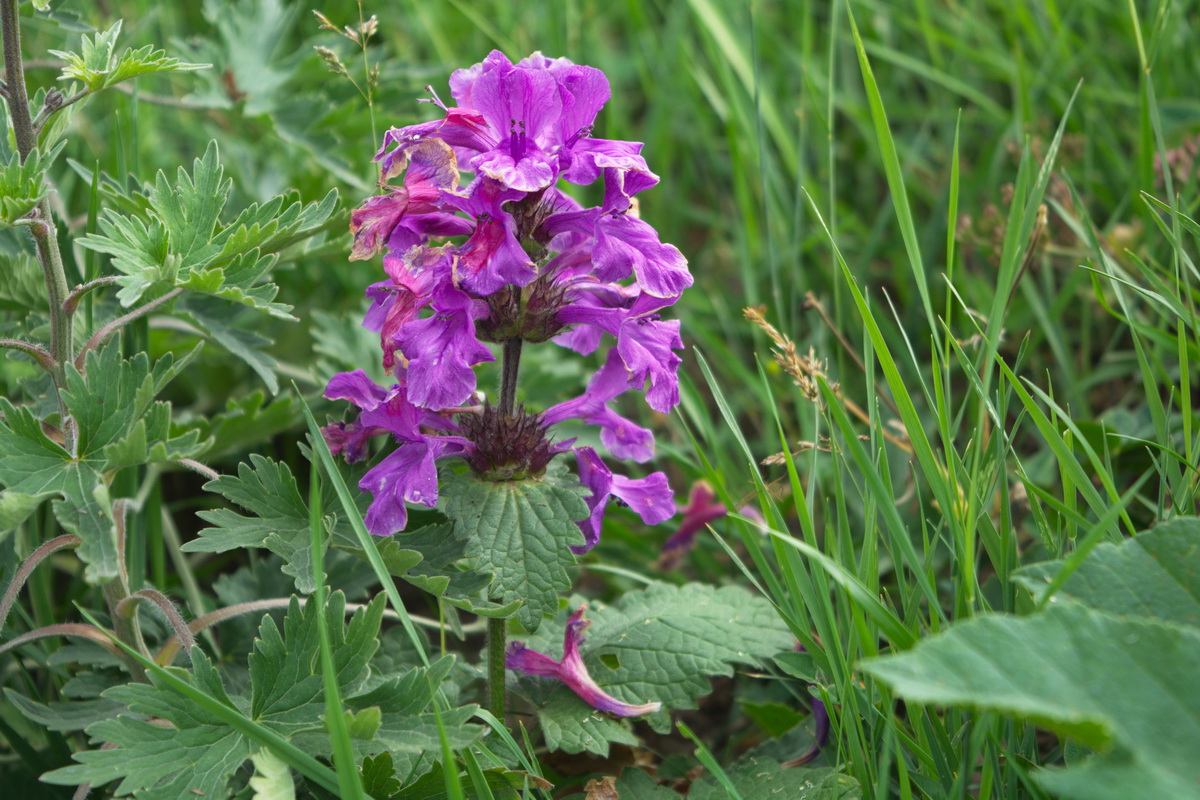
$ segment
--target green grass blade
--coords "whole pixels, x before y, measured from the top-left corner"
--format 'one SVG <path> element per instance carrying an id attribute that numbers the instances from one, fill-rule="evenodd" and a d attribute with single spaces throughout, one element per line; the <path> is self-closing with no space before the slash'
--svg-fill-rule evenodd
<path id="1" fill-rule="evenodd" d="M 326 722 L 329 732 L 341 798 L 345 800 L 364 800 L 365 796 L 353 746 L 350 737 L 337 684 L 336 673 L 326 616 L 326 597 L 324 563 L 325 544 L 320 491 L 320 469 L 313 469 L 309 496 L 310 506 L 311 560 L 315 588 L 314 599 L 317 606 L 316 616 L 319 640 L 321 669 L 326 709 Z"/>

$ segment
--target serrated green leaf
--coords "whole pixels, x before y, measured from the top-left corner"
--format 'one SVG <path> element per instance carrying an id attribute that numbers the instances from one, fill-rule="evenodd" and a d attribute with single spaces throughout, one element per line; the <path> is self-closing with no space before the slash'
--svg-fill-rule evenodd
<path id="1" fill-rule="evenodd" d="M 121 187 L 105 182 L 106 193 L 119 198 L 118 208 L 107 208 L 98 222 L 99 231 L 79 240 L 84 247 L 113 256 L 112 265 L 120 272 L 118 297 L 125 307 L 134 304 L 151 287 L 180 288 L 225 299 L 285 319 L 292 319 L 289 305 L 273 302 L 279 290 L 268 278 L 280 251 L 321 231 L 336 206 L 337 192 L 330 192 L 319 202 L 305 206 L 297 200 L 284 209 L 282 197 L 243 210 L 233 222 L 225 226 L 219 221 L 232 187 L 221 166 L 216 142 L 212 140 L 202 157 L 195 160 L 191 174 L 180 167 L 173 185 L 160 170 L 152 187 Z"/>
<path id="2" fill-rule="evenodd" d="M 266 441 L 278 433 L 292 428 L 299 418 L 293 399 L 285 395 L 277 397 L 266 404 L 266 394 L 259 389 L 241 397 L 229 399 L 224 410 L 205 419 L 199 419 L 191 423 L 198 432 L 198 438 L 212 442 L 207 452 L 209 457 L 223 455 L 235 450 L 243 451 L 260 442 Z"/>
<path id="3" fill-rule="evenodd" d="M 79 52 L 53 50 L 49 52 L 66 62 L 58 80 L 80 80 L 92 93 L 130 79 L 156 73 L 197 70 L 208 68 L 209 64 L 185 63 L 147 45 L 137 50 L 130 48 L 118 55 L 116 51 L 116 42 L 122 27 L 122 21 L 118 20 L 107 31 L 98 31 L 92 36 L 83 35 Z"/>
<path id="4" fill-rule="evenodd" d="M 589 706 L 566 687 L 560 685 L 552 688 L 542 702 L 536 705 L 538 720 L 548 749 L 573 753 L 589 752 L 604 757 L 608 756 L 611 743 L 637 747 L 639 741 L 630 728 L 630 723 L 604 714 Z"/>
<path id="5" fill-rule="evenodd" d="M 544 617 L 557 611 L 559 594 L 570 588 L 571 580 L 567 570 L 576 563 L 569 546 L 584 544 L 583 536 L 576 522 L 587 517 L 588 509 L 582 498 L 588 492 L 559 463 L 553 463 L 543 478 L 535 480 L 488 482 L 447 470 L 442 471 L 440 492 L 447 502 L 446 514 L 455 524 L 455 534 L 466 542 L 466 557 L 478 560 L 478 568 L 494 575 L 490 590 L 491 597 L 505 603 L 524 601 L 516 615 L 527 631 L 536 631 Z"/>
<path id="6" fill-rule="evenodd" d="M 44 279 L 36 259 L 30 253 L 21 252 L 14 254 L 0 254 L 0 310 L 26 313 L 32 310 L 44 311 L 48 309 Z"/>
<path id="7" fill-rule="evenodd" d="M 161 727 L 124 714 L 91 725 L 89 735 L 118 747 L 75 754 L 78 764 L 49 773 L 45 779 L 53 783 L 105 783 L 120 779 L 116 793 L 151 798 L 189 797 L 200 791 L 211 797 L 226 797 L 231 775 L 255 752 L 250 735 L 229 722 L 233 708 L 248 710 L 246 721 L 278 734 L 308 753 L 328 757 L 329 736 L 324 727 L 325 707 L 322 679 L 318 674 L 317 613 L 326 615 L 337 686 L 351 717 L 357 754 L 392 751 L 413 764 L 438 748 L 437 728 L 429 705 L 433 697 L 432 687 L 443 681 L 453 664 L 453 657 L 437 662 L 431 669 L 417 668 L 381 681 L 372 677 L 368 663 L 378 645 L 379 628 L 384 605 L 382 596 L 344 622 L 345 602 L 340 592 L 332 595 L 325 609 L 293 598 L 281 630 L 269 615 L 264 617 L 250 658 L 248 695 L 231 698 L 202 650 L 193 649 L 193 685 L 219 704 L 211 709 L 190 695 L 164 685 L 156 672 L 150 684 L 131 684 L 107 690 L 105 698 L 127 706 L 131 713 L 167 720 L 174 728 Z M 468 705 L 443 715 L 457 746 L 468 746 L 480 733 L 479 727 L 467 724 L 477 707 Z"/>
<path id="8" fill-rule="evenodd" d="M 25 717 L 51 730 L 60 731 L 81 731 L 95 723 L 115 716 L 125 708 L 122 704 L 108 699 L 74 700 L 70 702 L 52 702 L 48 704 L 42 704 L 21 695 L 9 688 L 5 688 L 4 693 L 9 702 Z"/>
<path id="9" fill-rule="evenodd" d="M 791 633 L 767 600 L 738 587 L 717 588 L 696 583 L 678 587 L 655 583 L 644 590 L 627 594 L 612 606 L 592 605 L 587 616 L 591 621 L 581 653 L 590 675 L 603 690 L 623 701 L 634 703 L 659 701 L 668 709 L 696 708 L 696 699 L 710 691 L 708 677 L 732 675 L 732 664 L 758 664 L 794 643 Z M 574 752 L 582 740 L 615 732 L 614 726 L 598 726 L 594 720 L 595 710 L 563 688 L 556 688 L 544 702 L 533 697 L 540 719 L 544 706 L 551 709 L 550 725 L 542 727 L 548 747 Z M 557 658 L 561 655 L 562 625 L 554 624 L 531 639 L 528 646 Z M 599 743 L 589 743 L 586 749 L 602 753 Z M 652 724 L 664 713 L 649 717 Z"/>
<path id="10" fill-rule="evenodd" d="M 364 758 L 361 767 L 363 788 L 366 793 L 377 800 L 388 800 L 401 789 L 401 782 L 397 779 L 393 756 L 388 751 Z"/>
<path id="11" fill-rule="evenodd" d="M 1102 751 L 1070 769 L 1037 771 L 1034 777 L 1051 792 L 1069 798 L 1100 800 L 1134 797 L 1200 798 L 1200 764 L 1194 757 L 1200 746 L 1200 695 L 1194 679 L 1195 664 L 1200 662 L 1200 630 L 1138 617 L 1118 617 L 1065 600 L 1025 619 L 992 614 L 956 625 L 903 654 L 863 662 L 860 667 L 894 688 L 898 695 L 915 702 L 977 707 L 1023 718 Z"/>
<path id="12" fill-rule="evenodd" d="M 272 395 L 278 392 L 278 382 L 275 372 L 277 361 L 263 350 L 272 345 L 272 340 L 256 332 L 237 327 L 233 324 L 241 316 L 222 300 L 198 295 L 185 295 L 176 303 L 176 312 L 197 327 L 202 333 L 216 342 L 233 355 L 246 363 L 263 381 Z"/>
<path id="13" fill-rule="evenodd" d="M 369 736 L 355 735 L 351 741 L 359 758 L 387 751 L 392 754 L 405 774 L 414 767 L 423 754 L 437 752 L 440 746 L 437 719 L 430 706 L 433 701 L 433 688 L 445 680 L 454 664 L 454 656 L 446 656 L 432 663 L 429 669 L 414 668 L 401 675 L 388 678 L 357 696 L 343 698 L 346 705 L 356 718 L 368 712 L 372 730 Z M 442 711 L 441 715 L 451 746 L 456 748 L 468 746 L 479 737 L 482 728 L 469 722 L 479 707 L 470 704 Z M 328 756 L 331 749 L 328 734 L 310 731 L 298 734 L 294 740 L 307 750 L 319 755 Z"/>
<path id="14" fill-rule="evenodd" d="M 507 617 L 512 615 L 520 605 L 520 600 L 505 604 L 494 603 L 479 597 L 491 582 L 492 575 L 475 567 L 466 570 L 457 564 L 465 558 L 466 543 L 454 535 L 452 522 L 435 525 L 428 525 L 413 531 L 405 531 L 393 536 L 373 539 L 381 556 L 390 573 L 423 590 L 443 598 L 451 605 L 473 614 L 490 617 Z M 335 531 L 333 546 L 365 557 L 350 531 Z"/>
<path id="15" fill-rule="evenodd" d="M 205 485 L 206 490 L 219 494 L 252 513 L 246 515 L 227 509 L 198 512 L 198 517 L 216 526 L 200 530 L 200 536 L 184 544 L 183 549 L 189 552 L 224 552 L 235 548 L 252 547 L 265 548 L 284 558 L 283 571 L 294 578 L 297 590 L 308 595 L 315 589 L 311 568 L 308 505 L 302 497 L 296 479 L 287 465 L 253 454 L 249 463 L 239 463 L 237 475 L 225 475 Z M 328 515 L 325 519 L 326 530 L 343 539 L 345 520 Z M 411 555 L 396 554 L 395 562 L 398 567 L 402 561 L 416 562 Z"/>
<path id="16" fill-rule="evenodd" d="M 46 179 L 46 171 L 66 143 L 61 142 L 47 152 L 34 148 L 23 162 L 18 153 L 13 152 L 6 163 L 0 163 L 0 227 L 11 225 L 29 214 L 49 192 L 49 185 Z"/>
<path id="17" fill-rule="evenodd" d="M 855 779 L 836 770 L 827 768 L 811 769 L 785 769 L 776 761 L 763 758 L 750 758 L 726 771 L 728 778 L 743 800 L 776 800 L 781 797 L 790 800 L 856 800 L 862 797 L 862 790 Z M 689 789 L 688 800 L 726 800 L 729 796 L 725 787 L 713 775 L 705 775 Z"/>
<path id="18" fill-rule="evenodd" d="M 309 603 L 302 608 L 294 597 L 281 634 L 271 616 L 264 617 L 254 651 L 249 657 L 251 684 L 251 718 L 287 737 L 319 725 L 324 708 L 323 691 L 318 666 L 317 604 Z M 343 623 L 345 597 L 339 592 L 331 595 L 326 609 L 333 652 L 339 693 L 344 697 L 360 690 L 369 676 L 368 661 L 378 646 L 377 635 L 383 609 L 382 594 L 364 609 L 355 612 L 347 628 Z"/>
<path id="19" fill-rule="evenodd" d="M 1120 544 L 1102 543 L 1095 548 L 1065 582 L 1057 594 L 1076 598 L 1087 606 L 1116 614 L 1129 614 L 1155 618 L 1200 628 L 1200 517 L 1181 517 L 1166 521 Z M 1030 590 L 1038 598 L 1064 565 L 1062 561 L 1030 565 L 1015 572 L 1013 578 Z"/>

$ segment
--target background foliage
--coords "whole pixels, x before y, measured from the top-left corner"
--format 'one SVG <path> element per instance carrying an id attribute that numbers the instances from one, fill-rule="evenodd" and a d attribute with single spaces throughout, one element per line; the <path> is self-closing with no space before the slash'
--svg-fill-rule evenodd
<path id="1" fill-rule="evenodd" d="M 373 154 L 384 129 L 426 118 L 423 89 L 498 47 L 515 58 L 537 49 L 604 69 L 614 87 L 596 135 L 639 140 L 663 183 L 641 200 L 641 213 L 688 256 L 697 284 L 677 306 L 688 351 L 682 412 L 668 420 L 642 411 L 677 491 L 704 477 L 730 508 L 760 507 L 773 536 L 734 516 L 715 524 L 680 571 L 653 567 L 670 526 L 647 530 L 632 514 L 613 514 L 575 589 L 617 607 L 647 580 L 755 586 L 805 650 L 759 664 L 772 681 L 721 683 L 713 706 L 686 717 L 700 740 L 647 738 L 660 779 L 683 779 L 698 760 L 710 770 L 691 797 L 756 796 L 753 781 L 812 744 L 811 698 L 829 708 L 835 734 L 814 765 L 843 773 L 806 773 L 815 797 L 1095 797 L 1152 781 L 1165 796 L 1195 796 L 1193 767 L 1169 747 L 1196 744 L 1194 691 L 1163 698 L 1144 687 L 1189 683 L 1179 665 L 1195 664 L 1197 618 L 1165 587 L 1194 586 L 1194 571 L 1172 583 L 1146 564 L 1195 563 L 1194 523 L 1126 541 L 1162 521 L 1197 513 L 1195 248 L 1200 107 L 1194 97 L 1196 4 L 759 1 L 400 2 L 362 9 L 380 19 L 366 56 L 380 71 L 372 104 L 312 48 L 329 47 L 363 90 L 368 79 L 355 43 L 320 27 L 307 6 L 282 0 L 157 4 L 126 0 L 99 7 L 67 2 L 22 14 L 30 85 L 50 86 L 63 65 L 52 56 L 124 19 L 121 40 L 147 65 L 169 57 L 213 67 L 126 83 L 62 112 L 50 196 L 79 245 L 64 252 L 71 283 L 118 272 L 130 294 L 156 285 L 138 257 L 154 240 L 119 236 L 101 205 L 142 220 L 144 233 L 172 223 L 156 193 L 206 176 L 234 213 L 294 214 L 273 237 L 196 255 L 193 287 L 274 312 L 238 311 L 191 293 L 175 311 L 125 331 L 122 385 L 151 380 L 137 352 L 176 359 L 159 398 L 173 404 L 172 428 L 139 405 L 120 432 L 94 436 L 81 471 L 128 456 L 132 426 L 145 416 L 140 446 L 177 457 L 198 441 L 220 481 L 156 463 L 120 489 L 147 492 L 129 534 L 132 588 L 148 583 L 185 602 L 191 619 L 215 607 L 316 589 L 305 538 L 310 530 L 303 414 L 287 387 L 293 380 L 321 419 L 338 412 L 317 397 L 334 371 L 376 367 L 374 341 L 357 324 L 377 264 L 346 261 L 348 209 L 374 189 Z M 117 702 L 157 708 L 170 697 L 160 681 L 99 698 L 105 654 L 92 644 L 40 644 L 0 663 L 5 685 L 49 710 L 0 710 L 4 771 L 22 792 L 50 792 L 38 774 L 101 779 L 113 753 L 70 767 L 84 727 L 111 714 Z M 12 229 L 0 232 L 0 336 L 46 333 L 39 271 Z M 92 601 L 82 568 L 66 562 L 34 574 L 13 623 L 19 631 L 62 620 Z M 214 661 L 263 647 L 289 625 L 315 637 L 317 614 L 292 609 L 274 623 L 247 616 L 199 640 Z M 357 603 L 376 590 L 331 492 L 322 503 L 336 547 L 326 555 L 327 582 Z M 541 407 L 587 379 L 583 365 L 534 351 L 525 358 L 525 401 Z M 0 543 L 3 581 L 56 524 L 46 505 Z M 421 568 L 392 552 L 391 570 L 448 599 L 470 596 L 426 550 Z M 442 619 L 425 640 L 433 652 L 474 623 L 453 605 L 413 591 L 414 613 Z M 398 675 L 433 675 L 454 693 L 473 678 L 440 661 L 426 663 L 384 635 Z M 46 397 L 39 370 L 21 355 L 0 359 L 5 398 Z M 316 237 L 287 253 L 264 294 L 237 283 L 304 226 Z M 637 741 L 624 726 L 603 718 L 568 750 L 598 752 Z M 118 311 L 119 294 L 96 294 L 77 327 L 78 345 Z M 371 705 L 350 682 L 339 687 L 354 745 L 377 722 L 353 716 Z M 550 777 L 614 772 L 611 763 L 544 758 Z M 1172 741 L 1159 742 L 1140 727 L 1168 708 L 1181 709 Z M 358 24 L 359 7 L 344 1 L 319 8 L 336 25 Z M 562 701 L 533 695 L 545 734 Z M 68 721 L 52 710 L 63 695 L 87 700 Z M 10 168 L 13 197 L 44 193 Z M 258 697 L 253 663 L 231 694 Z M 699 651 L 717 663 L 688 682 L 745 662 Z M 74 670 L 80 647 L 101 661 L 95 672 Z M 760 304 L 772 331 L 746 320 L 741 309 Z M 258 530 L 220 497 L 273 522 Z M 1127 666 L 1134 634 L 1150 667 Z M 629 769 L 618 785 L 654 796 Z M 292 708 L 317 715 L 321 689 Z M 207 159 L 214 139 L 229 187 Z M 342 615 L 329 614 L 327 634 L 343 637 Z M 350 625 L 379 624 L 375 604 Z M 199 677 L 211 657 L 196 655 L 190 668 Z M 280 502 L 263 509 L 261 485 Z M 5 220 L 25 213 L 6 201 Z"/>

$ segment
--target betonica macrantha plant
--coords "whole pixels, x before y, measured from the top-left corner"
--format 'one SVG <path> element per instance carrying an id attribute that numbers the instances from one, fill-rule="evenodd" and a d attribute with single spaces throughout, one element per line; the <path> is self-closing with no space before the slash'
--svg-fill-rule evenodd
<path id="1" fill-rule="evenodd" d="M 614 471 L 606 459 L 644 463 L 654 456 L 654 434 L 615 411 L 613 401 L 627 392 L 641 392 L 653 410 L 667 414 L 679 403 L 680 322 L 661 317 L 692 282 L 685 257 L 637 215 L 636 195 L 659 182 L 641 155 L 642 143 L 592 137 L 595 117 L 610 97 L 609 82 L 601 70 L 535 54 L 515 64 L 496 50 L 482 62 L 452 74 L 449 87 L 457 106 L 447 107 L 432 90 L 432 100 L 443 113 L 438 119 L 388 131 L 377 155 L 381 191 L 352 213 L 353 259 L 371 259 L 381 252 L 384 278 L 366 289 L 371 303 L 363 325 L 379 334 L 384 370 L 394 378 L 390 386 L 378 386 L 361 370 L 335 375 L 325 395 L 357 406 L 358 417 L 323 429 L 330 448 L 352 462 L 367 459 L 372 437 L 390 437 L 395 446 L 366 472 L 358 485 L 373 496 L 365 521 L 372 534 L 388 537 L 406 528 L 409 504 L 438 507 L 440 465 L 442 488 L 468 466 L 467 478 L 497 492 L 530 490 L 539 480 L 558 488 L 570 521 L 551 548 L 580 555 L 598 542 L 606 506 L 612 497 L 631 507 L 648 525 L 662 522 L 675 514 L 674 495 L 663 472 L 632 478 Z M 604 360 L 581 395 L 535 411 L 517 402 L 519 365 L 526 344 L 564 348 L 586 356 L 604 350 Z M 491 591 L 497 601 L 522 600 L 521 623 L 531 630 L 557 605 L 522 592 L 510 554 L 490 553 L 480 540 L 473 551 L 497 572 Z M 459 537 L 474 537 L 483 511 L 470 505 L 493 495 L 465 492 L 471 499 L 445 510 Z M 604 452 L 553 436 L 554 426 L 569 419 L 597 427 Z M 559 186 L 602 184 L 602 204 L 585 209 Z M 495 392 L 477 384 L 475 366 L 500 359 L 501 381 Z M 514 646 L 510 667 L 524 670 L 530 651 Z M 574 457 L 575 476 L 553 464 Z M 492 638 L 492 663 L 500 658 Z M 621 705 L 641 714 L 643 706 Z"/>

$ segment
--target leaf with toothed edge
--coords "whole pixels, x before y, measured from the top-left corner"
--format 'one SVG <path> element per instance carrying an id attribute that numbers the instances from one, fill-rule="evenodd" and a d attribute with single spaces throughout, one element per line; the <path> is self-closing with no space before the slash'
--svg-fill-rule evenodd
<path id="1" fill-rule="evenodd" d="M 739 587 L 718 588 L 695 583 L 679 587 L 659 583 L 625 595 L 613 605 L 591 604 L 586 616 L 591 622 L 580 650 L 589 673 L 605 692 L 629 703 L 661 702 L 666 710 L 697 708 L 697 699 L 711 690 L 708 677 L 732 675 L 734 664 L 759 664 L 793 645 L 793 635 L 767 600 Z M 552 749 L 606 754 L 609 742 L 622 742 L 629 734 L 624 723 L 605 718 L 566 688 L 539 678 L 520 677 L 514 686 L 534 689 L 528 693 L 538 713 L 547 745 Z M 557 621 L 528 638 L 527 645 L 556 659 L 561 655 L 563 628 Z M 657 731 L 669 730 L 669 718 L 665 710 L 645 718 Z"/>
<path id="2" fill-rule="evenodd" d="M 492 597 L 504 604 L 523 601 L 516 615 L 527 631 L 536 631 L 545 616 L 558 610 L 559 594 L 571 588 L 569 569 L 577 562 L 569 547 L 585 543 L 577 522 L 589 514 L 583 498 L 588 492 L 561 462 L 552 462 L 541 479 L 489 482 L 447 468 L 440 471 L 441 495 L 446 499 L 445 514 L 453 521 L 455 534 L 466 542 L 466 557 L 478 560 L 478 568 L 494 575 L 490 590 Z"/>

